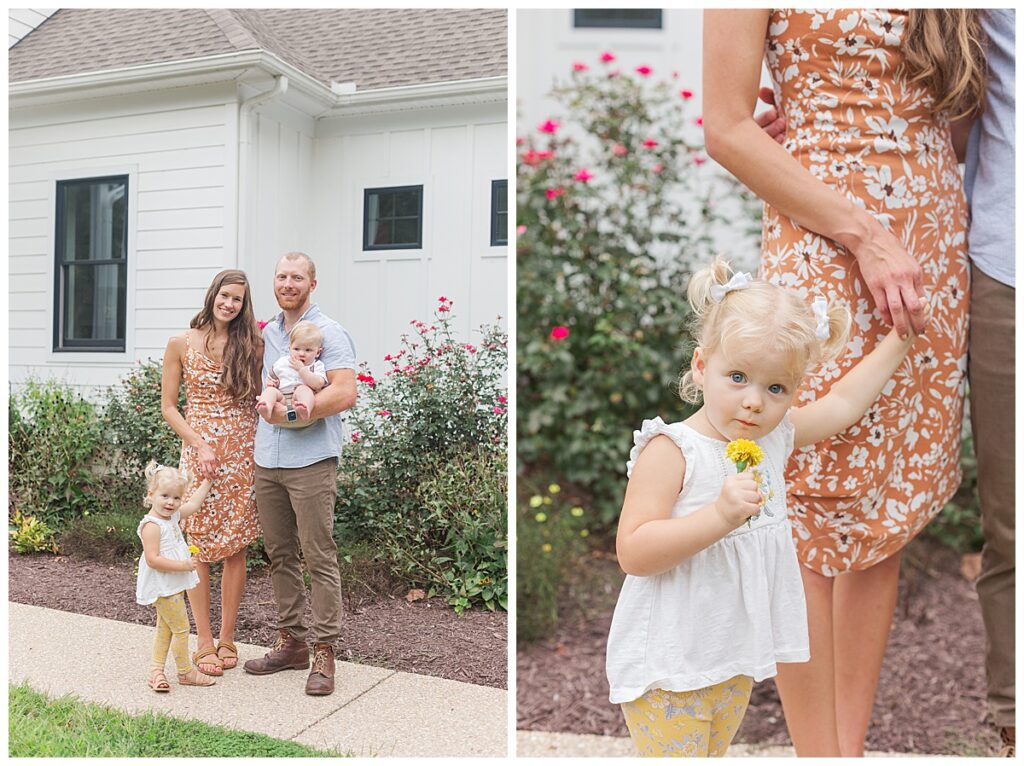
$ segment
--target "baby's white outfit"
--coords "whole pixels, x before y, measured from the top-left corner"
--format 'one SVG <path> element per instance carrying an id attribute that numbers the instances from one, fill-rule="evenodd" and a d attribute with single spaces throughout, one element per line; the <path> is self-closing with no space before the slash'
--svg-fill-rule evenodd
<path id="1" fill-rule="evenodd" d="M 612 704 L 633 701 L 649 690 L 684 691 L 701 689 L 743 674 L 757 681 L 776 675 L 776 662 L 802 662 L 810 659 L 804 591 L 785 501 L 784 467 L 793 448 L 794 430 L 787 415 L 774 430 L 757 440 L 765 459 L 755 468 L 761 475 L 761 492 L 767 500 L 758 516 L 667 572 L 650 577 L 627 576 L 619 596 L 608 639 L 606 665 Z M 673 518 L 684 517 L 717 500 L 726 478 L 738 472 L 725 453 L 727 442 L 703 435 L 683 423 L 666 424 L 658 418 L 644 421 L 640 430 L 634 432 L 634 444 L 627 467 L 628 476 L 644 447 L 658 434 L 668 435 L 684 454 L 685 468 L 683 487 L 670 513 Z"/>
<path id="2" fill-rule="evenodd" d="M 283 393 L 290 393 L 299 385 L 305 384 L 298 372 L 290 365 L 290 355 L 284 355 L 277 360 L 273 366 L 274 375 L 279 379 L 279 390 Z M 325 366 L 318 358 L 310 367 L 314 375 L 320 376 L 325 384 L 327 380 Z"/>
<path id="3" fill-rule="evenodd" d="M 199 583 L 199 575 L 194 571 L 165 571 L 153 569 L 148 566 L 144 552 L 139 561 L 136 598 L 137 603 L 144 605 L 153 604 L 158 598 L 176 594 L 193 587 Z M 190 555 L 179 525 L 180 512 L 176 511 L 169 519 L 162 519 L 154 515 L 146 514 L 140 522 L 137 531 L 141 541 L 143 526 L 150 521 L 154 523 L 160 528 L 160 555 L 169 559 L 184 561 L 189 559 Z"/>

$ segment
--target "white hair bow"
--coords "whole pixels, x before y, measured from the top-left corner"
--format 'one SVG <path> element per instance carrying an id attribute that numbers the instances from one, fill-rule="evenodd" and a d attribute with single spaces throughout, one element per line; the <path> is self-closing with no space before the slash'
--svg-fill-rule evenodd
<path id="1" fill-rule="evenodd" d="M 820 340 L 826 340 L 830 337 L 829 322 L 827 314 L 828 305 L 826 297 L 821 296 L 816 296 L 812 303 L 812 309 L 817 321 L 817 325 L 815 335 Z"/>
<path id="2" fill-rule="evenodd" d="M 752 282 L 752 278 L 750 274 L 746 272 L 737 272 L 723 285 L 713 285 L 710 289 L 710 294 L 713 301 L 719 304 L 728 293 L 734 290 L 740 290 L 749 287 Z"/>

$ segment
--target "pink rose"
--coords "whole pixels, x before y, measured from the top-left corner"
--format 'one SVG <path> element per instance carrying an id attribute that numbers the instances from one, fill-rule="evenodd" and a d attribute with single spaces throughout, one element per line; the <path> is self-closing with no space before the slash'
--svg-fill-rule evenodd
<path id="1" fill-rule="evenodd" d="M 612 147 L 612 153 L 617 156 L 624 156 L 628 154 L 628 149 L 624 145 L 618 144 L 614 144 Z"/>
<path id="2" fill-rule="evenodd" d="M 698 166 L 704 164 L 707 159 L 700 155 L 695 155 L 693 159 L 694 163 L 698 165 Z"/>
<path id="3" fill-rule="evenodd" d="M 649 76 L 652 72 L 652 68 L 646 65 L 642 65 L 636 68 L 637 73 L 644 77 Z"/>
<path id="4" fill-rule="evenodd" d="M 689 100 L 693 98 L 694 94 L 692 90 L 684 89 L 680 91 L 681 97 L 685 100 Z"/>
<path id="5" fill-rule="evenodd" d="M 550 338 L 554 340 L 560 340 L 569 336 L 569 328 L 562 326 L 555 326 L 551 329 Z"/>
<path id="6" fill-rule="evenodd" d="M 652 171 L 656 174 L 660 174 L 663 170 L 664 169 L 662 163 L 658 163 L 653 166 Z"/>
<path id="7" fill-rule="evenodd" d="M 548 200 L 553 200 L 565 193 L 564 192 L 564 188 L 560 187 L 555 188 L 550 188 L 546 189 L 546 195 Z"/>
<path id="8" fill-rule="evenodd" d="M 537 127 L 539 131 L 545 133 L 554 134 L 559 127 L 559 122 L 549 119 Z"/>
<path id="9" fill-rule="evenodd" d="M 579 181 L 585 183 L 589 181 L 593 176 L 586 168 L 581 168 L 578 172 L 574 177 L 574 180 Z"/>
<path id="10" fill-rule="evenodd" d="M 643 141 L 643 145 L 647 148 L 654 148 L 658 146 L 658 142 L 654 139 L 650 138 L 647 138 Z"/>
<path id="11" fill-rule="evenodd" d="M 587 65 L 581 62 L 573 62 L 573 70 L 578 72 L 585 71 L 588 69 Z"/>
<path id="12" fill-rule="evenodd" d="M 601 62 L 606 63 L 611 62 L 615 60 L 615 56 L 610 52 L 605 51 L 601 54 L 600 58 Z"/>
<path id="13" fill-rule="evenodd" d="M 521 235 L 525 233 L 527 231 L 527 227 L 524 225 L 519 225 L 516 229 L 517 235 Z"/>
<path id="14" fill-rule="evenodd" d="M 701 126 L 703 125 L 703 121 L 702 117 L 697 117 L 695 121 L 696 126 Z"/>

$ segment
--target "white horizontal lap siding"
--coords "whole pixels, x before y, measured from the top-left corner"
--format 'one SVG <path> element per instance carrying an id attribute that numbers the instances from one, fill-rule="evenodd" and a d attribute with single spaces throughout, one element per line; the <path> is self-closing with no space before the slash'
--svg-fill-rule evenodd
<path id="1" fill-rule="evenodd" d="M 152 92 L 136 96 L 11 110 L 9 142 L 9 226 L 10 380 L 17 385 L 29 377 L 63 379 L 89 395 L 119 379 L 138 359 L 161 358 L 168 336 L 184 328 L 200 306 L 212 276 L 222 268 L 234 265 L 234 113 L 225 88 L 206 88 L 196 98 Z M 52 353 L 54 246 L 56 181 L 107 175 L 129 175 L 129 221 L 127 346 L 125 354 L 81 353 Z"/>
<path id="2" fill-rule="evenodd" d="M 365 360 L 378 375 L 388 368 L 382 357 L 399 349 L 401 335 L 411 331 L 410 320 L 430 321 L 441 294 L 453 300 L 454 327 L 460 339 L 471 343 L 479 337 L 475 330 L 481 323 L 507 317 L 507 246 L 490 247 L 491 181 L 507 179 L 507 124 L 504 104 L 445 108 L 347 119 L 323 128 L 317 151 L 317 184 L 318 252 L 337 269 L 329 284 L 320 279 L 321 303 L 353 333 L 360 362 Z M 423 185 L 423 228 L 421 249 L 363 251 L 364 192 L 366 188 Z"/>

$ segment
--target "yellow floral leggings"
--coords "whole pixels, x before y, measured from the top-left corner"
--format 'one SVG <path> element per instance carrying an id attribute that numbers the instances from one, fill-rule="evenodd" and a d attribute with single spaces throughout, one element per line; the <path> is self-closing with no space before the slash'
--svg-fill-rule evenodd
<path id="1" fill-rule="evenodd" d="M 675 756 L 681 757 L 724 756 L 743 719 L 751 694 L 753 680 L 750 676 L 739 675 L 718 684 L 698 690 L 675 692 L 653 689 L 637 699 L 621 705 L 631 737 L 641 755 L 654 757 Z"/>
<path id="2" fill-rule="evenodd" d="M 188 673 L 192 666 L 188 651 L 188 641 L 190 626 L 185 604 L 185 597 L 183 591 L 173 595 L 158 598 L 154 604 L 157 617 L 156 626 L 157 630 L 153 648 L 151 670 L 164 670 L 168 649 L 173 653 L 178 675 Z"/>

